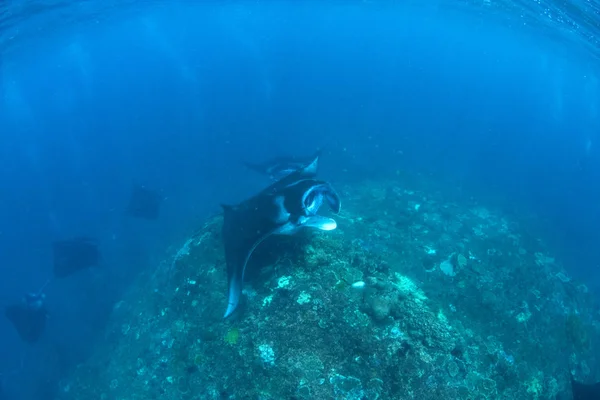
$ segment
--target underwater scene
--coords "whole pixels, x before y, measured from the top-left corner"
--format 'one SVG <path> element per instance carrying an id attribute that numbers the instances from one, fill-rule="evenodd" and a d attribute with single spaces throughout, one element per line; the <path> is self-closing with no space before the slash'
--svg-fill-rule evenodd
<path id="1" fill-rule="evenodd" d="M 1 0 L 0 5 L 0 367 L 0 400 L 386 400 L 600 400 L 600 4 L 594 0 L 270 1 Z"/>

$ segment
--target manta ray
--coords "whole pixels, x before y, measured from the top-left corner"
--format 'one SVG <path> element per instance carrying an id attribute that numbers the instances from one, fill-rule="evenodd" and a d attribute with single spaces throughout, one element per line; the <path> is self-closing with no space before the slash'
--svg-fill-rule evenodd
<path id="1" fill-rule="evenodd" d="M 57 241 L 53 243 L 54 263 L 54 276 L 57 278 L 64 278 L 86 268 L 98 265 L 101 255 L 97 245 L 93 238 L 84 237 L 80 237 L 75 239 Z"/>
<path id="2" fill-rule="evenodd" d="M 10 305 L 5 308 L 5 316 L 13 325 L 21 339 L 25 342 L 30 343 L 34 343 L 38 341 L 45 330 L 48 314 L 44 302 L 44 296 L 41 295 L 27 294 L 21 303 Z"/>
<path id="3" fill-rule="evenodd" d="M 159 193 L 143 186 L 137 185 L 133 187 L 128 206 L 126 211 L 129 216 L 136 218 L 151 220 L 156 220 L 159 216 L 160 208 L 162 197 Z"/>
<path id="4" fill-rule="evenodd" d="M 320 151 L 318 151 L 309 157 L 298 157 L 294 156 L 274 158 L 261 163 L 251 163 L 245 162 L 244 164 L 246 167 L 263 175 L 269 176 L 273 181 L 277 181 L 297 170 L 304 169 L 304 174 L 308 177 L 315 177 L 318 169 L 318 160 L 320 156 Z M 309 169 L 305 167 L 310 166 Z"/>
<path id="5" fill-rule="evenodd" d="M 312 178 L 319 157 L 315 157 L 311 163 L 292 172 L 254 196 L 236 205 L 222 205 L 224 212 L 223 235 L 228 281 L 228 305 L 224 318 L 230 316 L 237 308 L 241 295 L 246 267 L 253 252 L 266 238 L 272 235 L 291 235 L 304 228 L 311 228 L 326 231 L 334 230 L 338 225 L 334 219 L 317 215 L 322 204 L 326 201 L 334 213 L 339 213 L 341 205 L 339 196 L 328 182 Z"/>

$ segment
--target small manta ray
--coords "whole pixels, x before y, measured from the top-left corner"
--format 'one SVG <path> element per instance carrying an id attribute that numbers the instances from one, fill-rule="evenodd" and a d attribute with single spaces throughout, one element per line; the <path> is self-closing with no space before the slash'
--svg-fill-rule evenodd
<path id="1" fill-rule="evenodd" d="M 38 341 L 45 329 L 48 314 L 45 305 L 45 295 L 28 293 L 21 303 L 8 306 L 5 309 L 5 317 L 12 323 L 21 339 L 28 343 L 34 343 Z"/>
<path id="2" fill-rule="evenodd" d="M 277 181 L 297 170 L 305 168 L 306 177 L 315 177 L 318 169 L 318 160 L 320 156 L 320 151 L 318 151 L 310 157 L 279 157 L 257 164 L 245 162 L 244 165 L 248 168 L 264 175 L 269 176 L 271 180 Z M 310 168 L 306 169 L 307 164 Z"/>
<path id="3" fill-rule="evenodd" d="M 258 245 L 271 235 L 291 235 L 303 228 L 311 228 L 326 231 L 334 230 L 338 225 L 334 219 L 316 215 L 325 200 L 335 214 L 339 213 L 341 205 L 340 198 L 329 183 L 311 178 L 316 168 L 317 156 L 313 162 L 289 174 L 279 181 L 274 183 L 253 197 L 237 205 L 222 205 L 224 212 L 223 236 L 228 279 L 228 305 L 224 318 L 230 316 L 237 307 L 241 296 L 246 266 L 251 255 Z"/>
<path id="4" fill-rule="evenodd" d="M 101 257 L 97 244 L 90 238 L 86 238 L 82 237 L 71 240 L 58 241 L 53 243 L 54 259 L 54 276 L 57 278 L 63 278 L 71 275 L 78 271 L 98 264 Z"/>
<path id="5" fill-rule="evenodd" d="M 155 220 L 159 217 L 160 205 L 162 198 L 158 192 L 150 190 L 143 186 L 136 185 L 133 189 L 127 209 L 127 214 L 133 217 L 151 220 Z"/>
<path id="6" fill-rule="evenodd" d="M 584 384 L 571 379 L 572 387 L 573 400 L 596 400 L 600 399 L 600 382 L 592 384 Z"/>

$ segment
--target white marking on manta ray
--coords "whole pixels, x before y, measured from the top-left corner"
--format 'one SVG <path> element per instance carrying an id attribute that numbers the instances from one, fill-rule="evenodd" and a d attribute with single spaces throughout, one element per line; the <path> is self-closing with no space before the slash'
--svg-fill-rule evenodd
<path id="1" fill-rule="evenodd" d="M 289 220 L 291 214 L 289 213 L 285 207 L 284 203 L 285 199 L 284 196 L 276 196 L 274 200 L 274 204 L 278 207 L 278 213 L 276 218 L 274 222 L 278 224 L 281 224 Z"/>
<path id="2" fill-rule="evenodd" d="M 301 183 L 309 181 L 314 181 L 314 179 L 308 178 L 304 178 L 306 179 L 302 179 L 294 181 L 294 182 L 284 186 L 285 189 L 293 187 L 298 185 Z"/>

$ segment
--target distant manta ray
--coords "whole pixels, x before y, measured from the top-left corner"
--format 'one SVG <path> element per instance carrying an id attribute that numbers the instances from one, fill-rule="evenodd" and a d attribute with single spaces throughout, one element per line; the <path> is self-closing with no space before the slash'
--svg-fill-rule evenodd
<path id="1" fill-rule="evenodd" d="M 133 188 L 127 208 L 127 214 L 133 217 L 149 220 L 156 220 L 159 216 L 161 201 L 162 203 L 162 196 L 157 192 L 143 186 L 136 185 Z"/>
<path id="2" fill-rule="evenodd" d="M 16 330 L 20 338 L 25 342 L 30 343 L 34 343 L 38 341 L 45 329 L 48 316 L 43 299 L 44 298 L 34 299 L 30 296 L 26 296 L 23 302 L 10 305 L 5 308 L 5 316 L 12 324 Z"/>
<path id="3" fill-rule="evenodd" d="M 311 228 L 326 231 L 334 230 L 338 225 L 334 219 L 316 215 L 322 204 L 326 201 L 334 213 L 339 213 L 341 205 L 340 198 L 328 182 L 312 179 L 318 158 L 315 158 L 312 163 L 294 171 L 265 189 L 253 197 L 237 205 L 222 205 L 224 212 L 224 219 L 222 234 L 224 242 L 228 281 L 228 305 L 224 317 L 228 317 L 236 310 L 241 297 L 246 266 L 254 250 L 270 235 L 291 235 L 303 228 Z"/>
<path id="4" fill-rule="evenodd" d="M 245 162 L 244 164 L 246 167 L 263 175 L 269 176 L 272 180 L 277 181 L 297 170 L 309 166 L 309 169 L 305 169 L 306 176 L 315 177 L 318 169 L 318 162 L 320 155 L 320 151 L 318 151 L 309 157 L 298 157 L 294 156 L 286 157 L 277 157 L 261 163 L 253 163 Z"/>
<path id="5" fill-rule="evenodd" d="M 75 239 L 57 241 L 53 243 L 54 263 L 54 278 L 64 278 L 74 274 L 79 271 L 99 264 L 101 255 L 97 245 L 92 238 L 84 237 L 80 237 Z"/>

